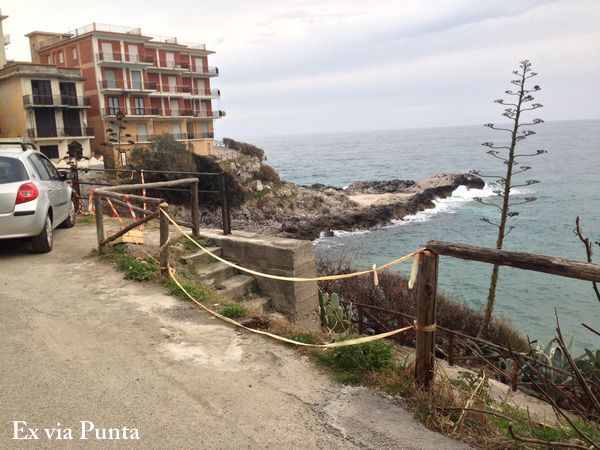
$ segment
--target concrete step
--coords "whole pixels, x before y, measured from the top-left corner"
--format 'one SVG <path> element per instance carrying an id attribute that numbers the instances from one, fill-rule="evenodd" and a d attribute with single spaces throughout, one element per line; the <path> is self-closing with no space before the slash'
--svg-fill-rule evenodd
<path id="1" fill-rule="evenodd" d="M 181 257 L 181 261 L 185 264 L 195 265 L 198 266 L 203 265 L 207 265 L 218 261 L 205 252 L 199 250 L 199 252 L 187 255 Z M 222 251 L 221 247 L 206 247 L 209 251 L 219 256 L 222 256 Z"/>
<path id="2" fill-rule="evenodd" d="M 254 277 L 246 275 L 235 275 L 216 284 L 217 292 L 224 296 L 234 299 L 241 299 L 250 289 L 255 281 Z"/>
<path id="3" fill-rule="evenodd" d="M 202 265 L 197 268 L 197 277 L 200 281 L 206 285 L 211 285 L 218 284 L 234 276 L 235 274 L 234 269 L 224 263 L 220 262 L 216 262 L 206 265 Z"/>
<path id="4" fill-rule="evenodd" d="M 247 307 L 251 309 L 256 310 L 260 313 L 266 312 L 270 310 L 270 299 L 263 297 L 255 297 L 248 299 L 242 299 L 242 304 Z"/>

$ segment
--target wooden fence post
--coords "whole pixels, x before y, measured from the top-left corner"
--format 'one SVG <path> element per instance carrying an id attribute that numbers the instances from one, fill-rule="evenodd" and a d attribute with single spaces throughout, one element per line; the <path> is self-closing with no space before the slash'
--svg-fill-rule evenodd
<path id="1" fill-rule="evenodd" d="M 438 256 L 430 251 L 425 251 L 420 255 L 418 275 L 416 285 L 416 295 L 417 307 L 416 322 L 415 326 L 416 330 L 416 342 L 415 375 L 416 382 L 424 387 L 428 387 L 434 376 L 435 346 L 436 298 L 437 286 L 438 262 Z"/>
<path id="2" fill-rule="evenodd" d="M 160 215 L 160 269 L 162 275 L 168 275 L 169 255 L 168 243 L 169 239 L 169 220 L 164 212 L 168 211 L 168 203 L 162 203 L 157 207 L 161 210 Z"/>
<path id="3" fill-rule="evenodd" d="M 102 254 L 102 243 L 104 240 L 103 213 L 102 197 L 99 193 L 95 192 L 93 193 L 95 216 L 96 226 L 97 232 L 98 248 L 98 252 Z"/>
<path id="4" fill-rule="evenodd" d="M 198 238 L 199 234 L 200 223 L 199 210 L 199 206 L 198 201 L 199 203 L 198 192 L 198 181 L 191 183 L 190 188 L 191 207 L 192 225 L 193 236 Z"/>

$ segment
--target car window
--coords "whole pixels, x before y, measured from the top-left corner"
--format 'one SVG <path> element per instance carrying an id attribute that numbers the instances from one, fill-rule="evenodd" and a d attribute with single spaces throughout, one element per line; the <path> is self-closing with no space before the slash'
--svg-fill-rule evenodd
<path id="1" fill-rule="evenodd" d="M 52 179 L 51 176 L 42 160 L 39 155 L 35 154 L 31 154 L 28 159 L 34 167 L 37 173 L 41 180 L 45 180 L 47 181 Z"/>
<path id="2" fill-rule="evenodd" d="M 22 181 L 28 180 L 28 176 L 24 166 L 19 160 L 12 158 L 0 157 L 0 184 L 4 184 Z"/>
<path id="3" fill-rule="evenodd" d="M 52 162 L 47 159 L 47 158 L 40 155 L 41 156 L 39 156 L 47 170 L 50 175 L 51 179 L 60 181 L 61 179 L 60 175 L 58 171 L 52 163 Z"/>

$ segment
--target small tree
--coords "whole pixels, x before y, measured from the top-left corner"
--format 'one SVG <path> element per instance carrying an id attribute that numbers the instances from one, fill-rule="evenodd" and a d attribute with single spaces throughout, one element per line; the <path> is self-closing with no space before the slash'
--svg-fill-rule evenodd
<path id="1" fill-rule="evenodd" d="M 109 142 L 117 145 L 118 157 L 116 161 L 115 167 L 119 169 L 123 168 L 122 154 L 126 152 L 121 146 L 124 137 L 127 143 L 133 145 L 132 135 L 126 132 L 128 122 L 125 118 L 125 114 L 120 110 L 115 113 L 115 120 L 110 120 L 111 127 L 105 130 Z M 119 182 L 119 172 L 117 172 L 117 182 Z M 108 144 L 104 143 L 102 145 L 106 146 Z M 111 158 L 115 156 L 111 154 Z"/>
<path id="2" fill-rule="evenodd" d="M 497 187 L 494 191 L 500 201 L 476 199 L 479 203 L 496 208 L 500 211 L 500 217 L 498 222 L 485 218 L 480 219 L 498 228 L 496 243 L 496 249 L 502 249 L 506 237 L 515 227 L 507 224 L 509 220 L 519 215 L 519 211 L 514 211 L 512 207 L 533 202 L 537 199 L 532 196 L 526 197 L 522 200 L 511 202 L 511 190 L 518 187 L 529 186 L 540 182 L 532 179 L 520 183 L 514 181 L 513 176 L 529 171 L 531 167 L 522 163 L 522 158 L 536 156 L 547 152 L 543 150 L 537 150 L 531 153 L 516 154 L 517 145 L 536 132 L 521 127 L 539 124 L 544 121 L 537 118 L 528 123 L 523 121 L 522 113 L 543 107 L 540 103 L 534 103 L 534 97 L 530 94 L 541 89 L 538 85 L 528 88 L 528 80 L 538 75 L 531 70 L 531 63 L 527 60 L 522 60 L 519 65 L 519 69 L 512 72 L 518 77 L 510 82 L 517 86 L 517 90 L 508 90 L 504 92 L 515 98 L 514 102 L 505 102 L 502 98 L 494 101 L 507 107 L 502 115 L 511 121 L 509 127 L 498 126 L 492 123 L 484 124 L 489 128 L 510 134 L 510 142 L 506 145 L 497 145 L 491 142 L 485 142 L 481 145 L 489 148 L 487 154 L 501 161 L 505 166 L 506 172 L 503 176 L 491 175 L 481 175 L 478 170 L 471 173 L 496 180 Z M 493 265 L 484 317 L 478 335 L 486 337 L 494 308 L 499 270 L 499 265 Z"/>

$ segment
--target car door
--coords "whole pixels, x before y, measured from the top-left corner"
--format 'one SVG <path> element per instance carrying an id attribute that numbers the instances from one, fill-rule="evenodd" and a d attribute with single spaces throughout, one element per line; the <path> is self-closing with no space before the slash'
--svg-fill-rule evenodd
<path id="1" fill-rule="evenodd" d="M 36 155 L 41 159 L 49 174 L 52 185 L 53 193 L 56 194 L 56 198 L 57 202 L 55 208 L 55 224 L 57 225 L 63 222 L 67 218 L 69 213 L 70 191 L 69 187 L 51 161 L 41 154 Z"/>
<path id="2" fill-rule="evenodd" d="M 37 175 L 38 175 L 41 188 L 47 192 L 49 202 L 53 212 L 53 227 L 62 222 L 61 218 L 66 214 L 61 210 L 60 203 L 62 202 L 60 193 L 57 187 L 57 183 L 49 171 L 47 166 L 44 162 L 44 158 L 39 153 L 34 153 L 27 158 L 34 168 Z"/>

